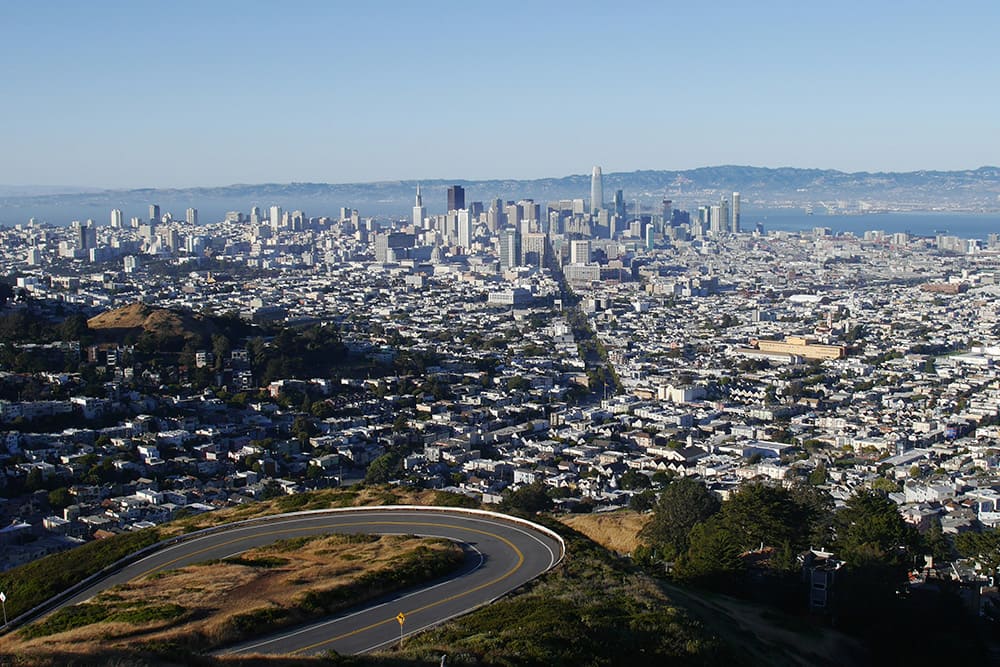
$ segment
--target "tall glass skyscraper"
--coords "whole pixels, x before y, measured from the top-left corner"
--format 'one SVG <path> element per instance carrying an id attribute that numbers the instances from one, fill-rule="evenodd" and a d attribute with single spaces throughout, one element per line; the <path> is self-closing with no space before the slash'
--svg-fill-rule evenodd
<path id="1" fill-rule="evenodd" d="M 601 166 L 594 166 L 592 171 L 591 192 L 591 203 L 590 210 L 594 213 L 603 208 L 603 182 Z"/>
<path id="2" fill-rule="evenodd" d="M 463 187 L 458 185 L 453 185 L 447 189 L 448 205 L 448 211 L 465 209 L 465 192 Z"/>

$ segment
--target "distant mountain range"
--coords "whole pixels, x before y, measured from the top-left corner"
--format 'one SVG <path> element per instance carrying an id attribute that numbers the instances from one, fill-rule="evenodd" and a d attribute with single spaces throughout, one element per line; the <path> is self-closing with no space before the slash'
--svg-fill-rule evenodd
<path id="1" fill-rule="evenodd" d="M 496 197 L 507 199 L 531 198 L 539 202 L 578 198 L 589 199 L 590 175 L 584 174 L 532 180 L 458 180 L 392 181 L 340 184 L 308 183 L 237 185 L 201 188 L 109 190 L 0 186 L 0 224 L 20 224 L 32 217 L 56 224 L 67 224 L 70 220 L 91 218 L 104 225 L 112 208 L 122 208 L 125 217 L 148 215 L 148 204 L 156 203 L 180 219 L 188 207 L 198 208 L 201 222 L 219 221 L 228 210 L 248 211 L 252 205 L 267 207 L 275 203 L 287 210 L 299 209 L 311 216 L 338 215 L 341 207 L 357 209 L 363 215 L 408 217 L 418 182 L 429 214 L 444 212 L 447 186 L 458 184 L 466 189 L 466 201 L 483 201 Z M 679 171 L 650 170 L 604 174 L 604 196 L 609 202 L 615 190 L 621 189 L 630 206 L 637 201 L 642 208 L 658 206 L 661 199 L 672 199 L 676 207 L 691 209 L 717 201 L 719 197 L 739 190 L 744 208 L 749 210 L 822 206 L 833 212 L 849 213 L 867 210 L 994 212 L 1000 210 L 1000 167 L 985 167 L 963 171 L 869 172 L 847 173 L 835 170 L 718 166 Z"/>

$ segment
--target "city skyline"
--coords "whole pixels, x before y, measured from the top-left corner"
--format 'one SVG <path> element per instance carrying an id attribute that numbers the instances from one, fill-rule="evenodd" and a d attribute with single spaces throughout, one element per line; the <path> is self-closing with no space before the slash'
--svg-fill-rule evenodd
<path id="1" fill-rule="evenodd" d="M 782 2 L 765 8 L 724 5 L 707 8 L 618 5 L 613 10 L 557 2 L 543 6 L 509 3 L 502 10 L 444 2 L 422 7 L 391 3 L 373 8 L 302 2 L 291 7 L 214 3 L 208 7 L 182 2 L 167 6 L 87 5 L 6 5 L 0 8 L 0 54 L 8 65 L 4 97 L 8 131 L 0 141 L 0 184 L 127 188 L 278 182 L 352 182 L 446 178 L 529 178 L 579 172 L 580 165 L 599 164 L 608 172 L 648 169 L 683 169 L 712 164 L 815 167 L 852 171 L 910 171 L 924 169 L 971 169 L 996 162 L 1000 140 L 992 113 L 998 94 L 982 82 L 983 65 L 1000 55 L 990 32 L 1000 10 L 986 3 L 907 8 L 905 13 L 853 2 L 823 9 Z M 523 48 L 504 48 L 494 39 L 514 22 Z M 437 19 L 443 13 L 464 29 L 445 36 Z M 283 48 L 259 48 L 268 34 L 287 38 Z M 712 24 L 716 49 L 703 49 L 703 28 Z M 458 85 L 443 91 L 435 82 L 445 75 Z"/>

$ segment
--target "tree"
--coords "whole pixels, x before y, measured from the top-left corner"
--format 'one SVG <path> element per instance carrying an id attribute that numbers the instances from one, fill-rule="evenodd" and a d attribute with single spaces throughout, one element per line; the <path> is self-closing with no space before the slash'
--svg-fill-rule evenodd
<path id="1" fill-rule="evenodd" d="M 819 546 L 829 541 L 830 512 L 833 504 L 829 496 L 815 487 L 799 485 L 790 489 L 761 483 L 751 483 L 743 486 L 722 503 L 718 514 L 713 517 L 713 528 L 725 534 L 725 549 L 721 550 L 720 538 L 714 534 L 703 535 L 704 543 L 696 547 L 692 540 L 686 558 L 693 563 L 699 563 L 696 569 L 699 577 L 712 570 L 710 559 L 715 555 L 721 558 L 713 567 L 720 572 L 735 572 L 728 561 L 730 546 L 741 554 L 764 546 L 776 548 L 775 554 L 771 559 L 771 567 L 790 571 L 796 568 L 795 554 L 813 545 Z"/>
<path id="2" fill-rule="evenodd" d="M 213 370 L 221 370 L 224 366 L 225 360 L 229 357 L 231 350 L 231 344 L 229 340 L 225 335 L 219 334 L 212 334 L 211 338 L 214 361 Z"/>
<path id="3" fill-rule="evenodd" d="M 669 561 L 675 560 L 687 551 L 689 544 L 689 536 L 693 528 L 719 511 L 720 501 L 702 482 L 689 478 L 682 478 L 671 483 L 662 491 L 654 509 L 653 517 L 641 531 L 639 537 L 646 544 L 653 548 L 662 559 Z"/>
<path id="4" fill-rule="evenodd" d="M 689 548 L 677 565 L 675 573 L 679 578 L 717 589 L 728 589 L 734 582 L 743 565 L 740 557 L 742 550 L 720 515 L 716 515 L 696 525 L 691 530 Z"/>
<path id="5" fill-rule="evenodd" d="M 788 489 L 791 498 L 799 507 L 799 515 L 805 523 L 802 532 L 805 542 L 796 546 L 803 550 L 807 547 L 825 547 L 833 542 L 833 524 L 834 502 L 833 498 L 828 491 L 813 486 L 797 484 Z"/>
<path id="6" fill-rule="evenodd" d="M 552 509 L 553 505 L 552 499 L 547 492 L 543 482 L 536 481 L 506 495 L 501 504 L 501 508 L 506 511 L 518 511 L 531 514 Z"/>
<path id="7" fill-rule="evenodd" d="M 656 504 L 656 494 L 650 489 L 646 489 L 637 494 L 633 494 L 630 499 L 629 506 L 633 511 L 642 512 L 653 509 Z"/>
<path id="8" fill-rule="evenodd" d="M 980 533 L 974 532 L 964 532 L 957 535 L 955 539 L 955 548 L 961 556 L 975 559 L 983 568 L 984 572 L 995 573 L 1000 567 L 1000 529 L 991 529 Z"/>
<path id="9" fill-rule="evenodd" d="M 658 471 L 652 474 L 651 480 L 657 489 L 661 489 L 667 486 L 677 476 L 671 471 Z"/>
<path id="10" fill-rule="evenodd" d="M 914 528 L 906 524 L 893 502 L 884 494 L 872 489 L 860 489 L 835 516 L 836 541 L 833 546 L 838 557 L 845 561 L 846 575 L 842 592 L 843 609 L 862 627 L 887 612 L 897 599 L 897 590 L 907 582 L 907 572 L 919 543 L 919 537 Z"/>
<path id="11" fill-rule="evenodd" d="M 814 486 L 821 486 L 827 482 L 827 473 L 825 464 L 821 462 L 817 466 L 810 474 L 808 479 L 810 484 Z"/>
<path id="12" fill-rule="evenodd" d="M 66 487 L 59 487 L 49 492 L 48 497 L 49 505 L 54 509 L 62 509 L 74 503 L 73 500 Z"/>
<path id="13" fill-rule="evenodd" d="M 629 469 L 620 476 L 619 481 L 620 488 L 628 490 L 635 489 L 648 489 L 651 485 L 650 478 L 646 475 L 633 469 Z"/>
<path id="14" fill-rule="evenodd" d="M 263 490 L 262 499 L 267 500 L 282 496 L 284 493 L 281 486 L 277 481 L 271 480 L 266 483 Z"/>
<path id="15" fill-rule="evenodd" d="M 365 477 L 365 482 L 370 484 L 385 483 L 389 482 L 398 470 L 400 461 L 396 455 L 392 453 L 387 453 L 375 458 L 369 465 Z"/>
<path id="16" fill-rule="evenodd" d="M 923 544 L 923 551 L 931 555 L 936 562 L 947 562 L 953 560 L 955 549 L 948 538 L 943 531 L 941 522 L 939 516 L 933 516 L 930 521 L 927 530 L 922 534 Z"/>
<path id="17" fill-rule="evenodd" d="M 41 471 L 38 467 L 32 467 L 28 473 L 24 485 L 24 490 L 27 492 L 33 492 L 43 488 L 44 482 Z"/>
<path id="18" fill-rule="evenodd" d="M 888 493 L 900 492 L 900 484 L 885 477 L 877 477 L 871 484 L 872 490 Z"/>
<path id="19" fill-rule="evenodd" d="M 311 419 L 305 415 L 301 414 L 296 416 L 291 427 L 291 432 L 293 436 L 303 444 L 308 442 L 309 438 L 317 434 L 317 430 Z"/>
<path id="20" fill-rule="evenodd" d="M 66 341 L 79 341 L 88 337 L 89 333 L 89 329 L 86 317 L 80 313 L 76 313 L 67 317 L 57 328 L 57 333 L 60 339 Z"/>

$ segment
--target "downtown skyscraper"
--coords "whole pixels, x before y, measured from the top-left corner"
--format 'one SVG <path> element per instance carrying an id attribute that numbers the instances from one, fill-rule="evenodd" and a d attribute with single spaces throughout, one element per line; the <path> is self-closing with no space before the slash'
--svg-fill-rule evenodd
<path id="1" fill-rule="evenodd" d="M 592 170 L 591 187 L 591 203 L 590 207 L 592 214 L 603 208 L 603 180 L 601 166 L 594 166 Z"/>
<path id="2" fill-rule="evenodd" d="M 417 185 L 414 205 L 412 212 L 412 222 L 414 229 L 418 229 L 423 228 L 424 220 L 426 217 L 426 208 L 424 207 L 419 185 Z"/>
<path id="3" fill-rule="evenodd" d="M 457 211 L 465 208 L 465 192 L 463 187 L 458 185 L 454 185 L 449 187 L 447 191 L 448 205 L 448 211 Z"/>

